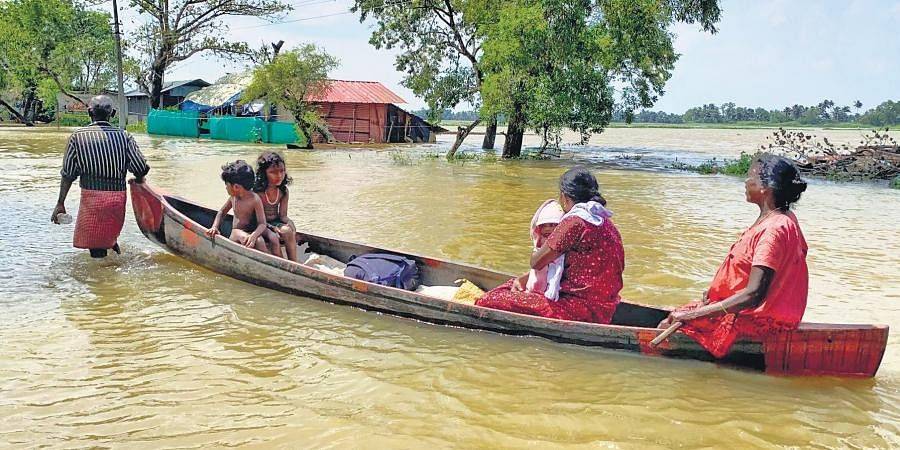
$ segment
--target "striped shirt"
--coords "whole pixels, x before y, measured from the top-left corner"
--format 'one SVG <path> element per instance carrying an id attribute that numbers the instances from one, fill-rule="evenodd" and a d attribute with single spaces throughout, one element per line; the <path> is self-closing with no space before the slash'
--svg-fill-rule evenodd
<path id="1" fill-rule="evenodd" d="M 71 135 L 68 141 L 61 172 L 63 178 L 73 181 L 80 176 L 80 188 L 85 189 L 107 191 L 124 191 L 126 187 L 126 170 L 139 178 L 145 176 L 150 169 L 132 136 L 126 132 L 106 122 L 100 121 L 78 129 Z"/>

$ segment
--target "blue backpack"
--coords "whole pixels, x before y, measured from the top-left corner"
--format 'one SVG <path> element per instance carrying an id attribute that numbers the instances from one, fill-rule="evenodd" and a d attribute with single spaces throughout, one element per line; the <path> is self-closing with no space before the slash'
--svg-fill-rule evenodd
<path id="1" fill-rule="evenodd" d="M 351 258 L 343 274 L 348 277 L 378 284 L 413 291 L 419 286 L 419 273 L 415 262 L 402 256 L 382 253 L 370 253 Z"/>

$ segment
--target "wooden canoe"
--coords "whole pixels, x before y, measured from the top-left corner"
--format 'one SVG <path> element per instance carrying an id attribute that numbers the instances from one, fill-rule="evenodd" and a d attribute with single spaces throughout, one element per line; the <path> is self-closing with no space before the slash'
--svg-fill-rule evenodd
<path id="1" fill-rule="evenodd" d="M 132 205 L 138 225 L 145 236 L 177 255 L 206 268 L 250 283 L 293 294 L 429 322 L 515 335 L 530 335 L 566 343 L 630 351 L 649 355 L 693 359 L 752 369 L 771 374 L 810 376 L 874 377 L 887 345 L 888 327 L 883 325 L 843 325 L 803 323 L 798 330 L 782 333 L 760 342 L 738 341 L 727 357 L 717 360 L 687 336 L 677 333 L 656 348 L 648 345 L 661 331 L 654 326 L 667 315 L 670 310 L 622 301 L 617 310 L 612 325 L 606 325 L 551 319 L 500 311 L 448 301 L 331 274 L 240 246 L 220 235 L 211 240 L 204 234 L 217 212 L 179 197 L 168 195 L 150 185 L 131 182 Z M 310 251 L 347 261 L 352 256 L 374 251 L 402 254 L 416 261 L 419 266 L 422 283 L 428 285 L 451 285 L 456 279 L 465 278 L 486 290 L 505 282 L 511 275 L 451 262 L 298 232 L 298 242 L 308 242 Z M 221 225 L 222 235 L 230 234 L 231 215 Z"/>

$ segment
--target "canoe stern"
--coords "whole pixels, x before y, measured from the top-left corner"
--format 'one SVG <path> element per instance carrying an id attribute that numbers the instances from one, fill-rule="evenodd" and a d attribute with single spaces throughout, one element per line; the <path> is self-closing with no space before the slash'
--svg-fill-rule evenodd
<path id="1" fill-rule="evenodd" d="M 802 324 L 800 329 L 774 336 L 764 342 L 767 373 L 779 375 L 798 376 L 831 376 L 869 378 L 874 377 L 879 367 L 886 349 L 889 331 L 888 325 L 854 325 Z"/>

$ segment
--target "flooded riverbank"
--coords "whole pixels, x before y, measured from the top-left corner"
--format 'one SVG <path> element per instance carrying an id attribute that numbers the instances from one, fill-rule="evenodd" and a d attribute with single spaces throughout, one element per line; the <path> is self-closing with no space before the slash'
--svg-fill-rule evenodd
<path id="1" fill-rule="evenodd" d="M 900 441 L 900 289 L 900 192 L 871 185 L 814 181 L 796 209 L 810 245 L 811 288 L 807 321 L 889 324 L 894 329 L 880 374 L 873 380 L 773 378 L 694 362 L 662 360 L 418 323 L 278 293 L 216 275 L 170 255 L 141 236 L 129 211 L 122 242 L 125 254 L 99 263 L 70 247 L 71 227 L 51 225 L 48 220 L 56 195 L 65 131 L 0 128 L 0 207 L 7 213 L 0 225 L 0 436 L 2 446 L 122 446 L 132 448 L 245 445 L 260 447 L 435 446 L 552 446 L 650 448 L 729 446 L 897 447 Z M 627 264 L 624 297 L 646 303 L 676 305 L 699 296 L 736 235 L 757 216 L 744 200 L 742 179 L 664 171 L 651 158 L 731 156 L 756 148 L 756 130 L 611 129 L 575 154 L 574 161 L 452 162 L 425 158 L 412 165 L 397 165 L 385 151 L 285 152 L 292 185 L 290 215 L 299 226 L 321 234 L 432 255 L 511 272 L 525 270 L 530 245 L 527 228 L 532 211 L 543 199 L 555 196 L 557 176 L 574 163 L 589 164 L 596 172 L 625 241 Z M 225 198 L 218 167 L 229 160 L 255 158 L 262 146 L 142 136 L 137 138 L 153 168 L 148 180 L 165 189 L 217 208 Z M 611 155 L 639 152 L 650 155 L 639 171 L 619 167 Z M 414 152 L 442 152 L 448 144 L 418 146 Z M 74 188 L 67 207 L 76 213 L 78 193 Z M 853 135 L 858 131 L 828 130 Z"/>

